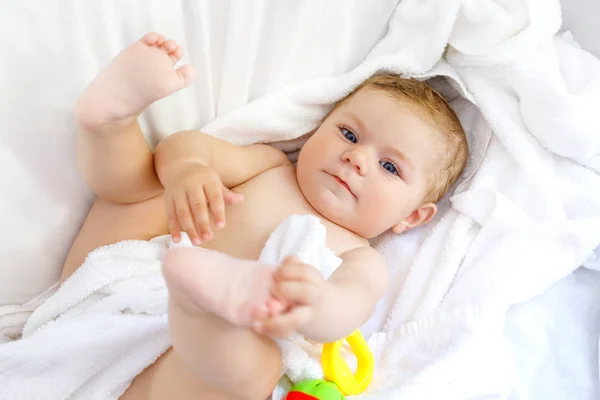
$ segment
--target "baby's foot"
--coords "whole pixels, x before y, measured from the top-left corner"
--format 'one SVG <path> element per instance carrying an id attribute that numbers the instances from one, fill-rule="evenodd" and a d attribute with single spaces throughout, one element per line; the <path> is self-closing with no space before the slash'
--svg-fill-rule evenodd
<path id="1" fill-rule="evenodd" d="M 191 65 L 186 65 L 174 70 L 174 64 L 182 58 L 184 51 L 174 40 L 165 40 L 164 36 L 153 33 L 148 33 L 141 39 L 119 53 L 103 71 L 91 82 L 82 95 L 77 104 L 77 111 L 79 122 L 90 127 L 95 127 L 108 123 L 130 122 L 138 117 L 141 112 L 153 102 L 169 95 L 189 85 L 193 79 L 194 71 Z"/>
<path id="2" fill-rule="evenodd" d="M 262 320 L 272 315 L 273 311 L 271 303 L 272 299 L 270 292 L 273 279 L 274 267 L 253 261 L 237 259 L 216 251 L 196 247 L 194 248 L 177 248 L 170 251 L 164 259 L 163 272 L 168 285 L 171 297 L 185 309 L 192 312 L 201 311 L 209 311 L 219 316 L 234 325 L 249 326 L 256 320 Z"/>

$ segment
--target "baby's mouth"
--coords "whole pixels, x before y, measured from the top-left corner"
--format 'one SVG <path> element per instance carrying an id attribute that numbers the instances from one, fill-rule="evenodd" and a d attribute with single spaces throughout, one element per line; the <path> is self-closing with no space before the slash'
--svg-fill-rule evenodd
<path id="1" fill-rule="evenodd" d="M 348 190 L 350 194 L 356 198 L 356 196 L 352 191 L 346 182 L 337 176 L 332 174 L 330 174 L 337 182 Z"/>

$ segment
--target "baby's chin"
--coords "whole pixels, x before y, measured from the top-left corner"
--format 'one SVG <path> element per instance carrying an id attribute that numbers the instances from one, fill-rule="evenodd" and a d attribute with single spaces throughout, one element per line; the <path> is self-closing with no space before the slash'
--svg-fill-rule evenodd
<path id="1" fill-rule="evenodd" d="M 307 188 L 303 185 L 299 184 L 300 189 L 307 203 L 323 218 L 361 237 L 366 238 L 362 229 L 361 218 L 357 218 L 356 200 L 350 198 L 342 197 L 328 189 L 326 186 L 311 186 Z"/>
<path id="2" fill-rule="evenodd" d="M 323 217 L 341 227 L 366 240 L 370 240 L 390 231 L 392 226 L 389 224 L 378 224 L 379 221 L 374 221 L 372 212 L 366 213 L 361 213 L 355 208 L 347 209 L 326 203 L 325 207 L 318 208 L 313 205 L 313 208 Z"/>
<path id="3" fill-rule="evenodd" d="M 360 222 L 360 218 L 356 218 L 356 211 L 346 204 L 340 204 L 340 202 L 335 202 L 335 199 L 318 199 L 322 201 L 315 201 L 311 202 L 307 199 L 312 208 L 323 218 L 348 231 L 363 238 L 367 238 L 364 233 L 362 224 Z"/>
<path id="4" fill-rule="evenodd" d="M 353 211 L 349 209 L 348 204 L 344 204 L 345 202 L 340 200 L 337 196 L 325 189 L 320 189 L 322 190 L 311 191 L 311 193 L 304 193 L 304 197 L 311 207 L 320 215 L 324 218 L 334 223 L 347 229 L 345 225 L 349 223 L 347 215 Z"/>

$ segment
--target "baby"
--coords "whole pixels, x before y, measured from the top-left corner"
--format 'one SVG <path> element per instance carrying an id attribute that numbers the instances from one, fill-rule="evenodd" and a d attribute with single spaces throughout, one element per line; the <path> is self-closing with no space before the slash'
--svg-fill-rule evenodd
<path id="1" fill-rule="evenodd" d="M 281 354 L 273 339 L 297 332 L 311 340 L 325 342 L 342 339 L 366 321 L 387 288 L 387 268 L 382 257 L 369 246 L 368 240 L 390 230 L 398 234 L 427 222 L 436 214 L 436 203 L 458 178 L 467 160 L 467 144 L 459 120 L 443 99 L 425 84 L 393 75 L 374 75 L 335 106 L 303 147 L 295 167 L 281 151 L 267 145 L 238 146 L 196 131 L 179 132 L 164 139 L 152 154 L 137 123 L 138 116 L 151 103 L 191 84 L 194 70 L 188 64 L 174 70 L 174 64 L 184 55 L 181 46 L 152 32 L 123 51 L 90 84 L 76 104 L 80 129 L 77 148 L 80 171 L 97 197 L 67 259 L 61 279 L 65 280 L 80 264 L 87 253 L 98 246 L 126 239 L 147 239 L 170 232 L 176 243 L 184 231 L 195 246 L 172 248 L 165 257 L 163 271 L 169 290 L 169 327 L 173 347 L 135 379 L 121 399 L 236 399 L 263 400 L 269 397 L 281 375 Z M 271 232 L 293 213 L 315 215 L 327 229 L 327 246 L 344 261 L 327 281 L 317 269 L 290 255 L 278 268 L 256 262 Z"/>

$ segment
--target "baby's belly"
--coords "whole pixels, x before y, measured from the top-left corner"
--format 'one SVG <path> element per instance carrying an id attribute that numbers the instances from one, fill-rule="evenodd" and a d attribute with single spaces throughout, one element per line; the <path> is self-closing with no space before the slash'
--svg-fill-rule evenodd
<path id="1" fill-rule="evenodd" d="M 270 235 L 285 219 L 294 214 L 304 214 L 308 213 L 306 209 L 283 207 L 275 205 L 272 207 L 254 207 L 247 205 L 227 213 L 226 227 L 219 231 L 215 231 L 213 240 L 206 243 L 203 247 L 220 251 L 238 258 L 253 259 L 258 259 Z"/>
<path id="2" fill-rule="evenodd" d="M 294 172 L 288 168 L 282 168 L 264 173 L 260 176 L 253 179 L 234 191 L 244 194 L 244 202 L 238 205 L 228 206 L 226 210 L 226 227 L 220 231 L 214 230 L 214 239 L 206 243 L 204 247 L 224 252 L 234 257 L 250 259 L 258 259 L 270 235 L 285 219 L 294 214 L 315 214 L 315 212 L 306 201 L 297 185 Z"/>
<path id="3" fill-rule="evenodd" d="M 268 226 L 261 226 L 261 224 L 256 224 L 233 220 L 227 220 L 227 226 L 221 231 L 214 232 L 212 240 L 204 244 L 203 247 L 225 253 L 238 258 L 251 259 L 258 259 L 271 231 Z"/>

